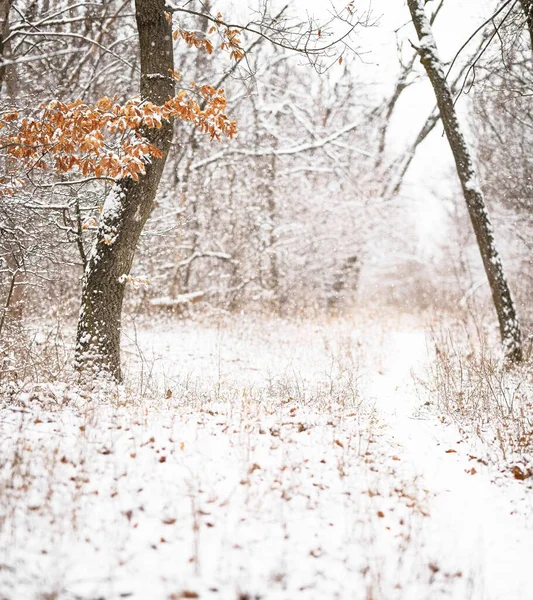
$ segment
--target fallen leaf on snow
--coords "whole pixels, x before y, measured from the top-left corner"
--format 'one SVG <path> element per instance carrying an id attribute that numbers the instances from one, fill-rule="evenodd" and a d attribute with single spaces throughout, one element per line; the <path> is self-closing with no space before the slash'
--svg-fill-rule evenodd
<path id="1" fill-rule="evenodd" d="M 520 480 L 522 481 L 531 477 L 532 473 L 529 471 L 526 472 L 522 470 L 519 466 L 515 466 L 512 468 L 512 472 L 515 479 Z"/>
<path id="2" fill-rule="evenodd" d="M 429 563 L 428 568 L 434 573 L 436 573 L 440 571 L 440 568 L 434 563 Z"/>

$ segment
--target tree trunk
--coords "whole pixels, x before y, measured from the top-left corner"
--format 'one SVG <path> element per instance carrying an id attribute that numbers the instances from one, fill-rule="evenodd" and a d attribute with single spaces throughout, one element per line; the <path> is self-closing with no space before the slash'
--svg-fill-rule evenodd
<path id="1" fill-rule="evenodd" d="M 14 0 L 0 0 L 0 57 L 2 61 L 12 59 L 11 48 L 11 42 L 6 40 L 10 34 L 10 11 Z M 18 89 L 17 74 L 14 64 L 0 65 L 0 90 L 2 90 L 5 82 L 8 99 L 13 100 L 16 98 Z"/>
<path id="2" fill-rule="evenodd" d="M 12 236 L 7 237 L 4 247 L 6 251 L 4 258 L 11 276 L 12 283 L 9 288 L 8 300 L 2 318 L 2 325 L 8 309 L 10 320 L 21 321 L 23 316 L 24 294 L 25 286 L 16 281 L 24 271 L 24 254 L 23 243 Z M 10 36 L 10 13 L 14 0 L 0 0 L 0 61 L 12 60 L 11 41 L 4 41 Z M 14 103 L 18 97 L 19 90 L 17 72 L 13 64 L 1 64 L 0 69 L 0 90 L 2 97 L 6 99 L 8 103 Z M 8 168 L 11 163 L 8 159 Z"/>
<path id="3" fill-rule="evenodd" d="M 528 28 L 530 38 L 531 48 L 533 52 L 533 0 L 519 0 L 522 7 L 524 14 L 526 18 L 526 24 Z"/>
<path id="4" fill-rule="evenodd" d="M 120 354 L 121 313 L 126 282 L 125 277 L 129 274 L 137 244 L 144 225 L 150 213 L 172 140 L 173 126 L 172 122 L 163 122 L 161 129 L 147 129 L 141 133 L 152 144 L 158 147 L 163 154 L 163 158 L 151 160 L 146 166 L 146 173 L 137 183 L 130 178 L 121 179 L 115 186 L 104 205 L 95 243 L 89 257 L 83 280 L 81 307 L 78 325 L 76 349 L 76 368 L 92 373 L 101 373 L 116 380 L 121 380 Z M 136 19 L 139 37 L 141 77 L 140 85 L 141 99 L 160 105 L 174 95 L 174 81 L 168 74 L 173 68 L 172 26 L 165 17 L 164 0 L 135 0 Z"/>
<path id="5" fill-rule="evenodd" d="M 446 81 L 444 68 L 439 58 L 430 23 L 424 9 L 424 0 L 408 0 L 408 5 L 420 43 L 417 50 L 434 90 L 444 129 L 452 151 L 467 207 L 490 286 L 499 324 L 506 357 L 510 362 L 519 362 L 522 358 L 521 332 L 513 300 L 499 255 L 496 249 L 493 230 L 470 150 L 461 129 L 454 106 L 453 97 Z"/>

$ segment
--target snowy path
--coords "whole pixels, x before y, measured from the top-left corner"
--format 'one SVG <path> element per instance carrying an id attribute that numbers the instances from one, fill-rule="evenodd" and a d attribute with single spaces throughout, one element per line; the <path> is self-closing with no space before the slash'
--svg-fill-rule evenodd
<path id="1" fill-rule="evenodd" d="M 384 346 L 386 351 L 382 361 L 381 373 L 369 378 L 368 390 L 388 428 L 399 455 L 421 478 L 421 484 L 430 491 L 429 508 L 430 517 L 426 520 L 423 535 L 423 542 L 429 561 L 440 569 L 450 574 L 461 572 L 466 585 L 463 598 L 471 600 L 530 600 L 533 596 L 529 566 L 533 561 L 533 521 L 514 513 L 512 490 L 499 487 L 492 483 L 489 468 L 470 459 L 468 449 L 454 426 L 443 425 L 434 415 L 420 409 L 420 401 L 415 392 L 411 372 L 421 372 L 428 359 L 425 336 L 422 331 L 392 333 Z"/>
<path id="2" fill-rule="evenodd" d="M 533 529 L 524 516 L 513 515 L 513 489 L 492 485 L 490 469 L 471 459 L 455 428 L 430 415 L 412 419 L 420 403 L 413 387 L 410 369 L 422 369 L 426 361 L 425 334 L 405 324 L 365 323 L 364 332 L 348 322 L 290 324 L 282 321 L 254 322 L 242 320 L 224 327 L 208 327 L 189 322 L 143 332 L 128 349 L 133 358 L 138 343 L 145 353 L 137 365 L 132 357 L 130 369 L 142 367 L 143 379 L 131 397 L 75 398 L 61 404 L 68 387 L 28 395 L 21 405 L 0 407 L 0 600 L 121 600 L 236 599 L 303 600 L 531 600 L 528 566 L 533 559 Z"/>

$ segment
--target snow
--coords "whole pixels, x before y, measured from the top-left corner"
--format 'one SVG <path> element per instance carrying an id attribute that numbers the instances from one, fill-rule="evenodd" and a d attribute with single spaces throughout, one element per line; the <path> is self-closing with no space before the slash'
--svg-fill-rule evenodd
<path id="1" fill-rule="evenodd" d="M 478 194 L 481 194 L 481 189 L 476 177 L 472 176 L 469 180 L 467 180 L 464 186 L 467 191 L 471 191 Z"/>
<path id="2" fill-rule="evenodd" d="M 200 300 L 205 296 L 205 292 L 201 291 L 196 292 L 190 292 L 192 293 L 178 295 L 174 298 L 170 297 L 160 297 L 154 298 L 149 302 L 153 306 L 169 307 L 178 306 L 186 304 L 194 303 Z"/>
<path id="3" fill-rule="evenodd" d="M 473 446 L 468 444 L 454 426 L 444 426 L 429 412 L 421 414 L 409 375 L 409 369 L 420 369 L 427 361 L 427 344 L 422 331 L 396 333 L 388 344 L 390 356 L 401 357 L 390 361 L 390 368 L 372 384 L 372 389 L 397 443 L 433 494 L 429 506 L 431 517 L 423 540 L 427 548 L 447 558 L 449 569 L 463 571 L 467 565 L 472 577 L 468 598 L 530 598 L 528 588 L 529 572 L 519 567 L 526 556 L 529 561 L 533 556 L 533 544 L 530 519 L 517 512 L 517 505 L 522 499 L 519 490 L 510 490 L 494 485 L 494 474 L 489 467 L 476 460 Z M 529 517 L 532 506 L 529 501 Z"/>
<path id="4" fill-rule="evenodd" d="M 420 48 L 424 48 L 431 51 L 436 51 L 436 45 L 435 40 L 432 34 L 433 33 L 427 32 L 419 41 Z"/>
<path id="5" fill-rule="evenodd" d="M 205 325 L 172 321 L 132 332 L 126 348 L 130 387 L 87 392 L 68 386 L 49 385 L 29 392 L 0 410 L 0 597 L 76 599 L 265 598 L 379 598 L 388 599 L 462 598 L 492 600 L 530 598 L 527 566 L 533 557 L 531 507 L 516 510 L 518 484 L 494 485 L 491 468 L 469 458 L 473 451 L 455 426 L 439 420 L 416 392 L 411 370 L 422 376 L 429 358 L 424 330 L 406 319 L 375 323 L 367 317 L 318 323 L 244 318 Z"/>
<path id="6" fill-rule="evenodd" d="M 116 223 L 118 222 L 123 209 L 122 205 L 123 197 L 123 192 L 118 184 L 115 184 L 106 198 L 102 209 L 102 213 L 100 221 L 101 230 L 99 235 L 108 245 L 112 245 L 116 239 L 117 233 Z"/>

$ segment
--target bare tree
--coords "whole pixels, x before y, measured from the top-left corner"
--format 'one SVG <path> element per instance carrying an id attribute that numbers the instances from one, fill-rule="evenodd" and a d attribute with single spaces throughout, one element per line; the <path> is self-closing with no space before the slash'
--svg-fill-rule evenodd
<path id="1" fill-rule="evenodd" d="M 408 5 L 419 40 L 417 51 L 433 87 L 442 122 L 454 157 L 457 171 L 491 291 L 499 322 L 501 336 L 506 357 L 511 362 L 518 362 L 522 360 L 522 349 L 521 332 L 514 303 L 500 257 L 495 244 L 494 234 L 481 188 L 478 182 L 478 176 L 471 152 L 466 141 L 456 113 L 452 94 L 446 80 L 444 67 L 439 57 L 430 22 L 424 8 L 425 0 L 408 0 Z"/>
<path id="2" fill-rule="evenodd" d="M 10 98 L 14 98 L 16 91 L 16 73 L 15 66 L 9 62 L 11 55 L 11 43 L 9 39 L 10 33 L 10 11 L 14 0 L 0 0 L 0 55 L 2 64 L 0 67 L 0 91 L 6 83 L 7 93 Z"/>
<path id="3" fill-rule="evenodd" d="M 520 0 L 520 3 L 526 18 L 526 23 L 530 38 L 532 52 L 533 50 L 533 0 Z"/>

